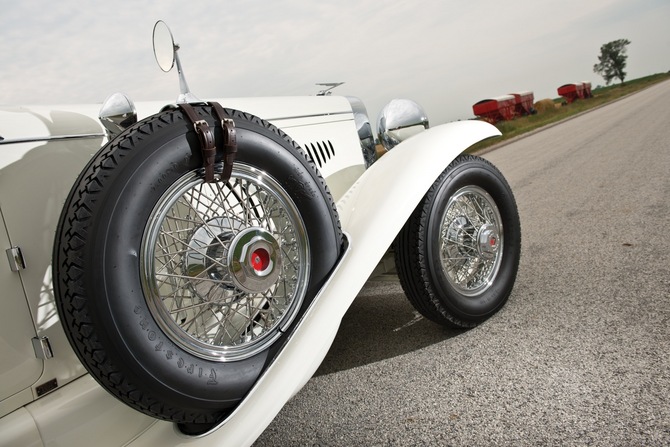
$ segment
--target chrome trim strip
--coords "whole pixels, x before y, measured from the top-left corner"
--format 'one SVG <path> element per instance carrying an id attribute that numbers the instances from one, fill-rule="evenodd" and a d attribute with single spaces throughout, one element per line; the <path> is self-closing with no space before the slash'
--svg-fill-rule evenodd
<path id="1" fill-rule="evenodd" d="M 271 118 L 267 118 L 264 120 L 269 121 L 286 120 L 291 119 L 295 119 L 310 118 L 326 116 L 345 115 L 352 115 L 352 111 L 341 111 L 343 112 L 326 113 L 322 113 L 306 115 L 296 116 L 290 116 Z"/>
<path id="2" fill-rule="evenodd" d="M 5 139 L 0 139 L 0 145 L 32 142 L 51 141 L 59 140 L 78 139 L 97 138 L 107 136 L 103 133 L 97 133 L 95 134 L 67 135 L 57 136 L 30 137 L 25 138 Z"/>

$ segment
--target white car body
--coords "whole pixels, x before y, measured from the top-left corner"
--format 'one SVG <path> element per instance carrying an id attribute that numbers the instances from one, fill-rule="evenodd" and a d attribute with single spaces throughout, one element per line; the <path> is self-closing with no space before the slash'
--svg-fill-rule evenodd
<path id="1" fill-rule="evenodd" d="M 0 108 L 0 247 L 7 251 L 9 263 L 0 262 L 0 285 L 3 291 L 0 318 L 0 445 L 34 446 L 47 445 L 89 446 L 94 438 L 96 445 L 251 445 L 291 397 L 309 380 L 327 353 L 345 313 L 426 191 L 451 161 L 472 144 L 500 133 L 493 126 L 473 120 L 436 126 L 406 140 L 366 169 L 350 102 L 341 96 L 294 98 L 217 99 L 222 105 L 254 114 L 271 122 L 289 135 L 314 158 L 335 199 L 347 245 L 346 252 L 279 355 L 232 414 L 209 433 L 192 438 L 179 433 L 172 423 L 156 420 L 131 409 L 104 391 L 87 373 L 70 346 L 57 315 L 51 281 L 51 261 L 55 229 L 64 201 L 76 178 L 91 156 L 108 140 L 98 117 L 99 106 L 26 107 Z M 158 112 L 166 102 L 136 103 L 139 119 Z M 318 157 L 321 144 L 329 144 L 336 149 L 333 157 Z"/>

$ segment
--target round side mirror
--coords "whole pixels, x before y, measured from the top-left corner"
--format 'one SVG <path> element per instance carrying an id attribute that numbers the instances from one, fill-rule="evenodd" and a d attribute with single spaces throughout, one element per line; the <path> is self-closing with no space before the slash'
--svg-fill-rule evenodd
<path id="1" fill-rule="evenodd" d="M 153 47 L 156 60 L 159 66 L 163 71 L 168 72 L 171 70 L 174 65 L 175 59 L 175 46 L 172 34 L 168 26 L 162 21 L 157 21 L 153 30 Z"/>
<path id="2" fill-rule="evenodd" d="M 399 143 L 429 127 L 429 122 L 426 114 L 422 107 L 413 101 L 405 99 L 394 99 L 385 106 L 380 113 L 378 120 L 378 129 L 379 139 L 386 150 L 390 150 Z"/>

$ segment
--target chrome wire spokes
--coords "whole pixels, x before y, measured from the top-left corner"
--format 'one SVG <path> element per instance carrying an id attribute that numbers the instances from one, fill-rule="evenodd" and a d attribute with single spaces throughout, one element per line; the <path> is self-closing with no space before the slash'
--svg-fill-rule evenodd
<path id="1" fill-rule="evenodd" d="M 204 358 L 223 361 L 243 359 L 263 350 L 280 335 L 279 329 L 289 324 L 297 313 L 304 297 L 309 276 L 308 245 L 304 223 L 295 205 L 284 189 L 268 175 L 242 163 L 237 163 L 228 183 L 205 183 L 194 173 L 184 176 L 166 192 L 156 206 L 145 229 L 141 260 L 145 293 L 151 311 L 158 324 L 174 342 L 187 351 Z"/>
<path id="2" fill-rule="evenodd" d="M 501 264 L 503 248 L 503 229 L 501 216 L 495 202 L 485 190 L 476 186 L 467 186 L 457 191 L 449 200 L 441 220 L 439 243 L 442 269 L 449 283 L 459 292 L 467 296 L 475 296 L 481 294 L 492 284 Z"/>

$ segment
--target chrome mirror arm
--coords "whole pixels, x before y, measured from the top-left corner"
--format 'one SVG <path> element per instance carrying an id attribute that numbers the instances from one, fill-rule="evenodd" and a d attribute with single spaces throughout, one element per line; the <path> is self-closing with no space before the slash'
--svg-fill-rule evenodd
<path id="1" fill-rule="evenodd" d="M 180 90 L 180 95 L 178 96 L 177 103 L 198 103 L 202 101 L 193 94 L 191 93 L 182 70 L 180 59 L 178 55 L 179 45 L 175 43 L 174 48 L 174 52 L 175 62 L 177 69 L 179 78 Z"/>

